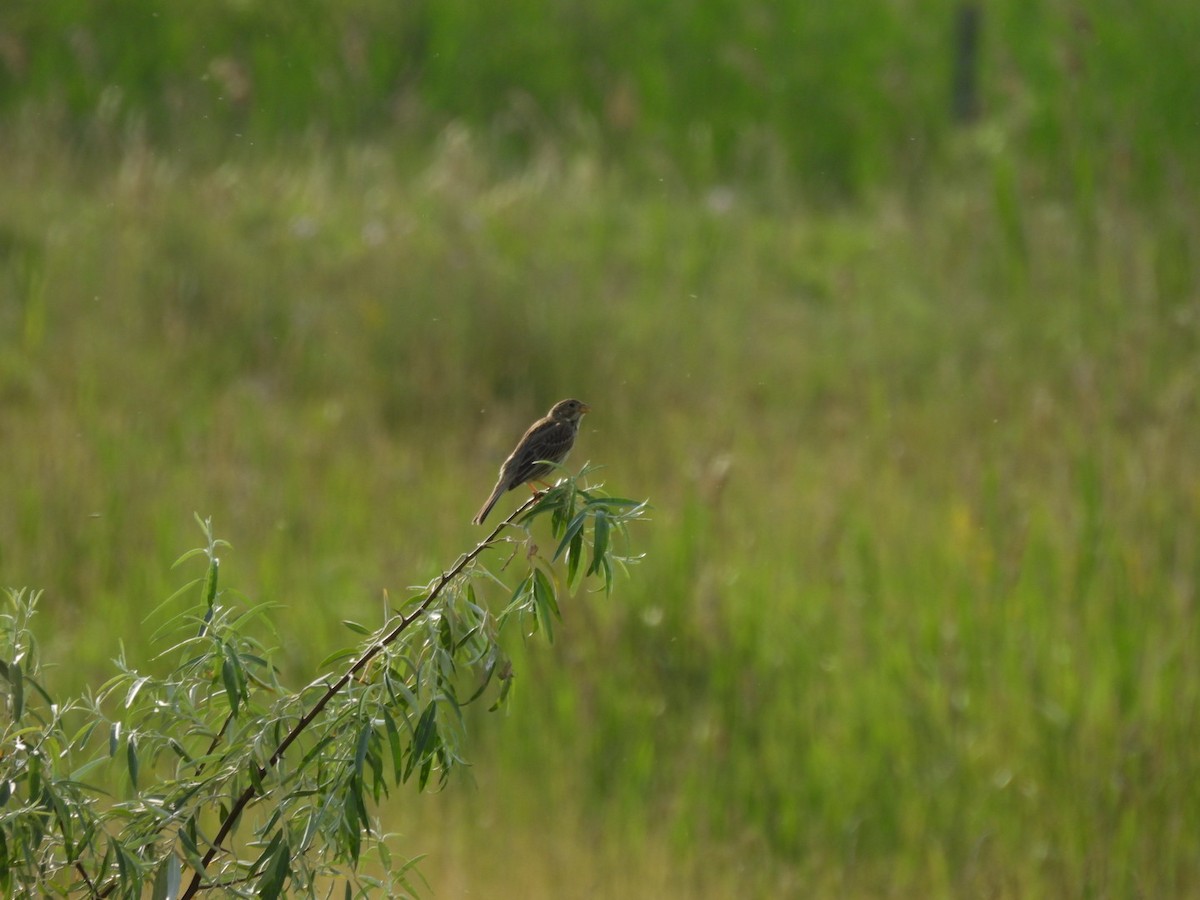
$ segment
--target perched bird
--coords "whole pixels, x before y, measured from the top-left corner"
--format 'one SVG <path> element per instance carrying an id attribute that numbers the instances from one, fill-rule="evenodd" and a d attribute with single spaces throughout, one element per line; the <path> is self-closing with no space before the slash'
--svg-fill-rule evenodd
<path id="1" fill-rule="evenodd" d="M 518 442 L 516 447 L 501 466 L 498 480 L 490 496 L 473 519 L 473 524 L 482 524 L 499 498 L 506 492 L 528 482 L 542 479 L 552 471 L 554 464 L 561 464 L 567 457 L 573 445 L 583 415 L 591 410 L 587 404 L 575 399 L 565 399 L 555 404 L 546 416 L 531 425 Z"/>

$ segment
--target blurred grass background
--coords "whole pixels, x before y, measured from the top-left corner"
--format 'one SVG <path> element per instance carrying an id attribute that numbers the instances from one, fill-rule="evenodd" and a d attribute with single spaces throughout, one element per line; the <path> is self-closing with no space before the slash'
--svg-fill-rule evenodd
<path id="1" fill-rule="evenodd" d="M 982 9 L 975 117 L 952 114 L 956 4 L 855 3 L 818 8 L 772 4 L 558 4 L 230 2 L 174 10 L 156 2 L 18 2 L 0 12 L 0 583 L 45 588 L 41 639 L 63 693 L 104 678 L 122 640 L 131 659 L 153 666 L 148 613 L 186 577 L 168 564 L 197 541 L 195 509 L 233 543 L 222 578 L 255 600 L 276 602 L 281 660 L 298 681 L 350 637 L 338 622 L 379 615 L 381 591 L 427 580 L 479 535 L 468 523 L 520 429 L 562 395 L 592 403 L 575 458 L 604 464 L 613 490 L 654 503 L 654 521 L 635 536 L 648 558 L 610 600 L 584 592 L 567 605 L 554 647 L 517 647 L 517 697 L 509 714 L 473 717 L 472 777 L 438 796 L 399 796 L 385 812 L 398 854 L 429 853 L 423 869 L 437 896 L 794 896 L 1185 897 L 1200 889 L 1200 624 L 1196 608 L 1200 566 L 1200 121 L 1200 12 L 1182 3 L 1010 3 Z"/>

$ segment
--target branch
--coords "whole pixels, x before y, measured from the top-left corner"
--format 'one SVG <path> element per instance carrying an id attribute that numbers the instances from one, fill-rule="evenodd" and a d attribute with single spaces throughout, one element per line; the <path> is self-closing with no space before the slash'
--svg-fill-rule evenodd
<path id="1" fill-rule="evenodd" d="M 209 849 L 201 861 L 205 869 L 211 864 L 245 808 L 260 791 L 267 772 L 276 766 L 292 743 L 299 737 L 336 695 L 376 657 L 423 615 L 451 582 L 473 561 L 496 540 L 500 533 L 542 498 L 538 495 L 529 499 L 508 517 L 497 525 L 489 535 L 472 550 L 465 554 L 448 570 L 443 573 L 417 608 L 402 618 L 392 631 L 370 647 L 326 691 L 280 742 L 265 764 L 258 767 L 258 778 L 252 780 L 239 796 L 225 817 Z M 181 896 L 182 900 L 194 897 L 202 887 L 202 872 L 196 871 L 185 892 Z"/>

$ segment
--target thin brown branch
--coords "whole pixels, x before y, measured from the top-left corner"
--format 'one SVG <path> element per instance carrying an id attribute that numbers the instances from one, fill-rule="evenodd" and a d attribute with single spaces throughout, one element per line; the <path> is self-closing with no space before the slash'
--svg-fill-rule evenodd
<path id="1" fill-rule="evenodd" d="M 423 615 L 451 582 L 473 561 L 496 540 L 502 530 L 510 525 L 542 498 L 536 494 L 494 528 L 492 532 L 472 550 L 465 554 L 448 570 L 442 573 L 427 595 L 415 609 L 407 615 L 385 636 L 366 650 L 322 695 L 313 706 L 292 728 L 280 742 L 265 764 L 258 767 L 258 778 L 243 790 L 225 817 L 210 847 L 201 861 L 206 869 L 211 864 L 245 808 L 260 791 L 254 783 L 261 785 L 268 771 L 276 766 L 292 743 L 302 734 L 335 696 L 376 657 Z M 181 899 L 187 900 L 203 889 L 201 872 L 195 872 Z"/>
<path id="2" fill-rule="evenodd" d="M 104 896 L 98 890 L 91 880 L 81 862 L 77 860 L 74 864 L 76 869 L 82 878 L 92 896 Z"/>

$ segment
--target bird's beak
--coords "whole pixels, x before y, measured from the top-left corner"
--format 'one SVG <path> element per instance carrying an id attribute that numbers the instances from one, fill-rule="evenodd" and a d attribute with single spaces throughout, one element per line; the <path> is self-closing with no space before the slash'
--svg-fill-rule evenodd
<path id="1" fill-rule="evenodd" d="M 585 403 L 581 403 L 581 409 L 582 413 L 590 413 L 591 409 L 590 405 Z"/>

